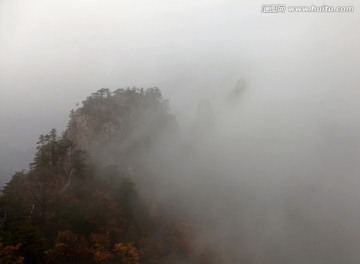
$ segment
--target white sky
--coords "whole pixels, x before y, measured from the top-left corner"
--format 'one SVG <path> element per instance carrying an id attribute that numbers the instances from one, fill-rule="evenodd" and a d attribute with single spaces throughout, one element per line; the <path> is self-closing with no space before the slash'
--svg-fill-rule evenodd
<path id="1" fill-rule="evenodd" d="M 354 107 L 359 97 L 360 10 L 357 1 L 341 1 L 342 5 L 355 5 L 355 13 L 335 14 L 316 13 L 308 14 L 263 14 L 260 7 L 268 1 L 207 0 L 203 1 L 172 1 L 158 0 L 154 1 L 74 0 L 0 0 L 0 142 L 20 147 L 33 146 L 38 135 L 47 132 L 54 126 L 63 131 L 70 109 L 95 90 L 104 87 L 112 89 L 130 86 L 158 86 L 170 101 L 174 112 L 182 119 L 184 105 L 188 105 L 189 112 L 193 111 L 193 105 L 203 96 L 215 101 L 225 96 L 240 76 L 247 79 L 253 100 L 260 102 L 280 102 L 294 98 L 310 97 L 330 91 L 329 104 L 334 104 L 339 96 Z M 314 1 L 292 1 L 291 4 L 318 4 Z M 326 4 L 339 4 L 340 1 L 326 1 Z"/>

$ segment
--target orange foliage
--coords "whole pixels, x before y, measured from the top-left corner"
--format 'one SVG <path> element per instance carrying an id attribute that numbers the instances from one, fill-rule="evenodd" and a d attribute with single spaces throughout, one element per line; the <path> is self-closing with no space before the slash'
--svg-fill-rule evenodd
<path id="1" fill-rule="evenodd" d="M 116 243 L 113 250 L 115 253 L 120 259 L 122 263 L 127 264 L 138 264 L 139 262 L 139 255 L 137 249 L 130 244 L 118 243 Z"/>
<path id="2" fill-rule="evenodd" d="M 70 231 L 63 231 L 58 233 L 55 243 L 54 247 L 46 252 L 47 258 L 47 263 L 57 263 L 61 264 L 66 263 L 80 263 L 85 260 L 89 258 L 90 252 L 86 245 L 86 240 L 82 237 L 75 234 Z"/>
<path id="3" fill-rule="evenodd" d="M 16 251 L 18 251 L 21 245 L 22 244 L 12 245 L 5 245 L 2 243 L 0 243 L 0 263 L 5 264 L 21 264 L 24 262 L 24 258 L 16 255 Z"/>
<path id="4" fill-rule="evenodd" d="M 110 250 L 109 251 L 110 245 L 110 241 L 108 235 L 109 234 L 92 234 L 90 238 L 93 246 L 92 248 L 92 252 L 94 256 L 94 259 L 95 263 L 100 263 L 104 264 L 109 263 L 113 256 Z"/>

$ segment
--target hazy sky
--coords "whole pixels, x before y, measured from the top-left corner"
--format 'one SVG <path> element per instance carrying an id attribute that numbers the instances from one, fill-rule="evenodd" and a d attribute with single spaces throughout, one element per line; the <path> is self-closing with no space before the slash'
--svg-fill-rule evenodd
<path id="1" fill-rule="evenodd" d="M 338 14 L 331 13 L 263 14 L 260 7 L 268 1 L 215 0 L 191 1 L 164 1 L 64 0 L 58 1 L 46 0 L 0 0 L 0 146 L 8 145 L 12 148 L 25 149 L 33 146 L 39 135 L 55 127 L 62 131 L 65 127 L 69 111 L 93 91 L 103 87 L 113 89 L 130 86 L 146 87 L 158 86 L 170 101 L 173 111 L 181 122 L 193 113 L 195 105 L 201 97 L 208 97 L 214 104 L 219 103 L 233 87 L 239 77 L 244 77 L 248 83 L 249 96 L 248 104 L 256 105 L 252 111 L 256 111 L 269 104 L 275 108 L 295 100 L 307 100 L 314 97 L 319 98 L 320 112 L 340 115 L 342 119 L 350 118 L 351 123 L 357 116 L 357 104 L 360 98 L 359 86 L 360 40 L 360 15 L 357 1 L 328 1 L 320 4 L 355 5 L 355 12 Z M 317 1 L 292 1 L 292 4 L 317 4 Z"/>
<path id="2" fill-rule="evenodd" d="M 112 89 L 136 86 L 145 88 L 157 86 L 162 90 L 183 130 L 191 124 L 200 98 L 208 98 L 214 110 L 216 126 L 208 138 L 202 134 L 191 143 L 198 144 L 198 151 L 185 156 L 183 163 L 173 160 L 174 185 L 194 192 L 184 192 L 189 200 L 186 204 L 216 226 L 210 231 L 219 232 L 220 242 L 238 239 L 254 259 L 251 263 L 359 263 L 360 183 L 359 179 L 360 163 L 360 5 L 356 0 L 290 1 L 292 5 L 338 5 L 355 6 L 354 13 L 299 13 L 267 14 L 261 13 L 261 5 L 275 2 L 266 0 L 153 0 L 0 0 L 0 178 L 0 184 L 7 180 L 14 169 L 24 168 L 31 161 L 37 137 L 55 127 L 60 131 L 64 131 L 70 110 L 96 90 L 105 87 Z M 247 85 L 238 104 L 232 108 L 225 104 L 225 99 L 239 78 L 245 78 Z M 290 255 L 294 261 L 268 261 L 268 256 L 277 256 Z M 174 192 L 175 200 L 181 198 Z"/>

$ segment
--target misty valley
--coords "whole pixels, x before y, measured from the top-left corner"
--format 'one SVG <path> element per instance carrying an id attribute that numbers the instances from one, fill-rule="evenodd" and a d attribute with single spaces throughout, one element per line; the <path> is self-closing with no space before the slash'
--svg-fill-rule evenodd
<path id="1" fill-rule="evenodd" d="M 188 132 L 184 132 L 158 88 L 101 89 L 89 96 L 71 112 L 66 130 L 59 134 L 55 129 L 39 137 L 35 156 L 28 169 L 16 172 L 3 189 L 1 197 L 1 240 L 0 257 L 2 263 L 306 263 L 310 258 L 321 264 L 324 255 L 332 258 L 336 262 L 348 257 L 351 246 L 343 248 L 349 234 L 344 230 L 353 223 L 338 221 L 349 214 L 346 207 L 339 207 L 342 213 L 329 209 L 343 200 L 334 199 L 334 185 L 339 195 L 347 193 L 347 183 L 333 177 L 339 168 L 347 167 L 355 153 L 348 150 L 342 153 L 348 157 L 342 162 L 336 153 L 319 154 L 317 161 L 309 153 L 321 153 L 340 142 L 331 134 L 314 142 L 295 137 L 291 129 L 280 141 L 275 139 L 279 132 L 269 130 L 266 138 L 260 138 L 246 130 L 248 125 L 240 123 L 243 100 L 246 95 L 246 83 L 241 79 L 223 100 L 224 104 L 215 110 L 209 100 L 204 99 L 199 102 Z M 326 183 L 322 179 L 324 162 L 333 172 L 328 171 Z M 288 128 L 293 124 L 284 117 Z"/>
<path id="2" fill-rule="evenodd" d="M 293 4 L 271 3 L 261 0 L 50 0 L 0 0 L 0 264 L 360 264 L 360 21 L 358 0 L 337 1 L 329 0 L 320 4 L 300 0 Z"/>

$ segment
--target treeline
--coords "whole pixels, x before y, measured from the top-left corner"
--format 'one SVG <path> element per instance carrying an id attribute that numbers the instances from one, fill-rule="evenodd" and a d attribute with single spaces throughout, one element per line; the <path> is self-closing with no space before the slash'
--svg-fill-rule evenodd
<path id="1" fill-rule="evenodd" d="M 164 138 L 171 138 L 177 131 L 175 119 L 169 112 L 167 102 L 162 97 L 159 89 L 151 88 L 146 90 L 134 88 L 132 89 L 120 89 L 112 92 L 107 89 L 101 89 L 87 98 L 77 110 L 72 110 L 66 131 L 59 136 L 54 128 L 49 134 L 40 136 L 34 160 L 30 165 L 28 171 L 16 172 L 9 183 L 4 187 L 0 202 L 0 263 L 157 263 L 213 263 L 213 252 L 208 250 L 199 253 L 194 243 L 195 233 L 191 224 L 183 217 L 178 218 L 164 210 L 157 210 L 136 187 L 139 183 L 144 190 L 154 175 L 144 164 L 148 164 L 151 147 Z M 150 188 L 143 193 L 152 193 Z M 165 133 L 171 137 L 164 137 Z"/>

